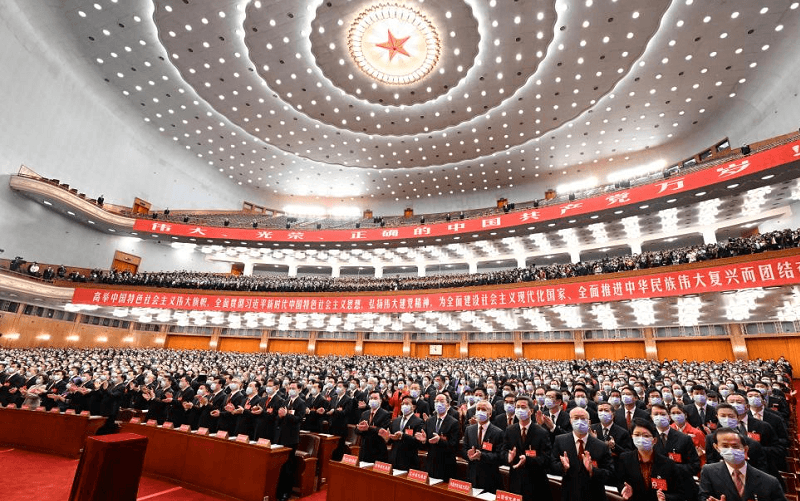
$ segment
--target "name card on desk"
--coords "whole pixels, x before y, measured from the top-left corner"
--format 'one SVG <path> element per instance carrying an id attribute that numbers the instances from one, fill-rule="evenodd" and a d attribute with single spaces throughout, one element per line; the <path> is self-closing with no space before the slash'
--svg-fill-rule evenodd
<path id="1" fill-rule="evenodd" d="M 223 439 L 227 439 L 228 437 L 228 432 L 223 430 L 219 430 L 216 434 L 216 438 Z"/>
<path id="2" fill-rule="evenodd" d="M 65 412 L 65 414 L 70 415 L 75 415 L 76 413 L 74 409 L 67 409 Z"/>
<path id="3" fill-rule="evenodd" d="M 350 455 L 344 454 L 341 463 L 353 466 L 357 466 L 358 462 L 358 457 L 353 455 Z"/>
<path id="4" fill-rule="evenodd" d="M 245 434 L 238 434 L 236 437 L 236 442 L 245 443 L 249 443 L 249 436 Z"/>
<path id="5" fill-rule="evenodd" d="M 383 473 L 391 474 L 392 472 L 392 465 L 388 463 L 377 461 L 376 460 L 373 467 L 373 471 Z"/>
<path id="6" fill-rule="evenodd" d="M 149 419 L 151 420 L 147 420 L 146 425 L 149 426 L 157 426 L 157 420 L 153 419 Z"/>
<path id="7" fill-rule="evenodd" d="M 411 469 L 410 468 L 407 478 L 413 481 L 423 483 L 427 483 L 428 479 L 428 474 L 427 472 Z"/>
<path id="8" fill-rule="evenodd" d="M 162 426 L 165 429 L 174 429 L 174 424 L 171 422 L 164 422 Z"/>
<path id="9" fill-rule="evenodd" d="M 256 445 L 266 447 L 271 447 L 271 443 L 269 439 L 263 438 L 259 438 L 256 444 Z"/>
<path id="10" fill-rule="evenodd" d="M 40 406 L 35 409 L 37 411 L 43 412 L 47 410 L 46 409 L 44 406 Z"/>
<path id="11" fill-rule="evenodd" d="M 197 435 L 204 436 L 208 436 L 209 432 L 209 429 L 205 427 L 199 427 L 197 431 Z"/>
<path id="12" fill-rule="evenodd" d="M 30 406 L 28 405 L 22 405 L 20 408 L 20 409 L 25 410 L 30 410 Z"/>
<path id="13" fill-rule="evenodd" d="M 88 411 L 81 411 L 80 416 L 90 416 L 90 411 L 86 410 Z"/>
<path id="14" fill-rule="evenodd" d="M 58 407 L 54 407 L 48 412 L 53 413 L 60 413 L 60 409 Z"/>
<path id="15" fill-rule="evenodd" d="M 496 493 L 496 501 L 522 501 L 522 496 L 519 494 L 510 493 L 499 489 Z"/>
<path id="16" fill-rule="evenodd" d="M 132 417 L 130 421 L 130 424 L 141 424 L 141 418 L 137 417 Z"/>
<path id="17" fill-rule="evenodd" d="M 465 494 L 471 494 L 472 490 L 472 486 L 471 483 L 463 481 L 456 479 L 450 479 L 448 485 L 448 490 L 458 492 Z"/>
<path id="18" fill-rule="evenodd" d="M 178 431 L 185 432 L 191 431 L 190 430 L 190 425 L 186 424 L 182 424 L 178 429 Z"/>

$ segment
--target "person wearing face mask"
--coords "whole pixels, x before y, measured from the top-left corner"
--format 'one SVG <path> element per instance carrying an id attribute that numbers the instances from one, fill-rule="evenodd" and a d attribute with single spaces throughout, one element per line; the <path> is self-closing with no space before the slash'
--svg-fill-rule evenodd
<path id="1" fill-rule="evenodd" d="M 648 420 L 649 418 L 648 412 L 638 406 L 638 396 L 634 388 L 629 386 L 625 386 L 620 391 L 621 407 L 615 413 L 615 423 L 629 430 L 632 428 L 633 420 L 637 418 Z"/>
<path id="2" fill-rule="evenodd" d="M 550 433 L 552 442 L 557 435 L 569 433 L 571 429 L 570 425 L 569 414 L 563 410 L 562 394 L 560 390 L 555 390 L 551 389 L 546 393 L 544 405 L 544 409 L 537 412 L 535 416 L 537 423 Z"/>
<path id="3" fill-rule="evenodd" d="M 406 394 L 401 401 L 401 414 L 391 421 L 388 430 L 380 429 L 379 434 L 392 446 L 389 455 L 389 461 L 395 469 L 406 471 L 413 469 L 419 469 L 419 456 L 420 442 L 414 437 L 423 430 L 424 422 L 414 414 L 413 398 Z"/>
<path id="4" fill-rule="evenodd" d="M 655 438 L 657 439 L 654 449 L 656 453 L 669 458 L 674 462 L 688 484 L 693 484 L 692 477 L 698 474 L 700 469 L 700 460 L 695 446 L 690 437 L 670 427 L 669 413 L 666 407 L 660 404 L 651 406 L 651 421 L 655 424 L 658 434 Z M 692 494 L 697 495 L 693 490 Z"/>
<path id="5" fill-rule="evenodd" d="M 460 425 L 457 419 L 447 413 L 450 406 L 450 398 L 447 394 L 441 393 L 434 398 L 434 414 L 425 423 L 424 430 L 414 436 L 426 447 L 428 452 L 427 461 L 427 472 L 431 477 L 447 481 L 456 474 L 456 453 L 458 449 L 460 434 Z"/>
<path id="6" fill-rule="evenodd" d="M 7 406 L 10 404 L 17 405 L 17 403 L 21 403 L 24 398 L 20 395 L 20 390 L 25 384 L 25 379 L 24 375 L 19 373 L 19 368 L 18 364 L 10 364 L 5 371 L 6 376 L 5 380 L 0 383 L 0 404 L 3 406 Z"/>
<path id="7" fill-rule="evenodd" d="M 191 410 L 193 401 L 195 396 L 195 392 L 190 385 L 190 377 L 184 376 L 178 380 L 178 390 L 174 393 L 171 404 L 169 408 L 168 420 L 177 428 L 184 424 L 188 424 L 187 412 Z"/>
<path id="8" fill-rule="evenodd" d="M 775 454 L 775 465 L 779 471 L 787 471 L 786 459 L 786 452 L 790 445 L 787 429 L 780 414 L 768 408 L 764 404 L 766 388 L 763 384 L 761 389 L 752 388 L 747 391 L 746 395 L 749 413 L 748 418 L 761 421 L 769 425 L 774 432 L 775 442 L 777 446 Z"/>
<path id="9" fill-rule="evenodd" d="M 240 414 L 233 434 L 237 436 L 242 435 L 247 435 L 250 440 L 256 440 L 256 426 L 257 420 L 263 411 L 259 405 L 261 402 L 261 398 L 259 394 L 260 383 L 256 381 L 252 381 L 247 386 L 244 392 L 246 400 L 243 405 L 243 412 Z"/>
<path id="10" fill-rule="evenodd" d="M 491 423 L 492 406 L 486 401 L 479 401 L 476 405 L 476 423 L 468 426 L 465 431 L 461 454 L 468 462 L 468 480 L 474 488 L 478 488 L 493 493 L 503 484 L 498 468 L 502 463 L 503 431 Z"/>
<path id="11" fill-rule="evenodd" d="M 271 378 L 266 381 L 264 388 L 264 395 L 261 402 L 257 403 L 261 411 L 256 419 L 256 438 L 264 438 L 274 442 L 276 441 L 276 426 L 279 410 L 285 402 L 278 392 L 279 384 L 276 379 Z"/>
<path id="12" fill-rule="evenodd" d="M 591 423 L 595 423 L 599 422 L 596 409 L 597 407 L 596 403 L 588 398 L 588 393 L 583 385 L 579 385 L 574 388 L 573 397 L 569 402 L 567 406 L 567 411 L 568 411 L 575 407 L 581 407 L 586 409 L 589 414 Z"/>
<path id="13" fill-rule="evenodd" d="M 732 405 L 727 403 L 722 403 L 718 408 L 718 419 L 720 428 L 730 428 L 736 430 L 742 437 L 744 445 L 748 447 L 747 460 L 749 464 L 773 476 L 780 475 L 777 471 L 770 470 L 770 464 L 763 448 L 758 442 L 741 433 L 739 429 L 739 422 L 736 411 Z M 718 451 L 714 446 L 716 438 L 713 433 L 705 436 L 705 440 L 704 448 L 706 452 L 706 464 L 712 464 L 723 460 Z"/>
<path id="14" fill-rule="evenodd" d="M 240 418 L 244 411 L 244 404 L 247 398 L 242 388 L 241 380 L 237 378 L 231 379 L 226 389 L 229 393 L 226 396 L 226 400 L 218 419 L 218 430 L 226 431 L 230 434 L 233 434 Z"/>
<path id="15" fill-rule="evenodd" d="M 692 385 L 691 392 L 692 404 L 685 407 L 686 414 L 688 422 L 695 428 L 703 430 L 707 434 L 717 427 L 716 410 L 707 404 L 707 396 L 705 387 L 701 385 Z"/>
<path id="16" fill-rule="evenodd" d="M 343 382 L 338 382 L 335 387 L 334 394 L 331 399 L 327 413 L 327 418 L 329 422 L 329 433 L 339 437 L 339 442 L 336 449 L 333 452 L 332 459 L 337 461 L 341 459 L 346 450 L 346 441 L 348 433 L 348 428 L 349 416 L 352 412 L 353 401 L 351 396 L 347 393 L 347 383 Z"/>
<path id="17" fill-rule="evenodd" d="M 701 431 L 689 424 L 687 418 L 684 407 L 678 405 L 674 405 L 668 408 L 672 422 L 670 427 L 690 437 L 700 459 L 701 468 L 705 463 L 705 441 L 706 435 Z"/>
<path id="18" fill-rule="evenodd" d="M 570 411 L 569 416 L 572 432 L 556 436 L 553 445 L 551 455 L 551 473 L 562 476 L 562 501 L 606 501 L 605 484 L 613 482 L 613 459 L 606 444 L 589 433 L 589 414 L 584 408 L 576 407 Z"/>
<path id="19" fill-rule="evenodd" d="M 218 432 L 218 419 L 222 410 L 226 403 L 227 397 L 225 391 L 225 379 L 222 377 L 218 377 L 209 382 L 209 389 L 211 394 L 208 398 L 208 404 L 199 422 L 199 427 L 203 427 L 208 429 L 210 434 Z"/>
<path id="20" fill-rule="evenodd" d="M 322 394 L 319 383 L 314 382 L 309 387 L 309 391 L 306 399 L 307 409 L 307 413 L 301 429 L 311 432 L 318 433 L 322 431 L 322 422 L 328 409 L 329 402 Z"/>
<path id="21" fill-rule="evenodd" d="M 425 422 L 431 414 L 431 410 L 427 399 L 423 398 L 422 389 L 418 383 L 411 383 L 409 390 L 409 395 L 412 397 L 415 410 L 415 414 Z"/>
<path id="22" fill-rule="evenodd" d="M 504 412 L 497 415 L 492 418 L 492 423 L 499 428 L 504 431 L 509 427 L 517 422 L 518 420 L 515 415 L 515 404 L 517 395 L 514 393 L 510 393 L 504 397 L 504 406 L 503 410 Z"/>
<path id="23" fill-rule="evenodd" d="M 156 419 L 160 426 L 166 421 L 169 406 L 172 401 L 173 391 L 171 387 L 171 382 L 169 376 L 159 376 L 157 380 L 157 386 L 149 396 L 148 415 L 148 419 Z"/>
<path id="24" fill-rule="evenodd" d="M 652 422 L 641 419 L 635 419 L 633 430 L 633 442 L 635 446 L 634 450 L 624 452 L 616 459 L 615 466 L 616 484 L 624 500 L 643 501 L 681 501 L 689 499 L 689 493 L 686 489 L 686 483 L 672 460 L 654 452 L 654 445 L 657 441 L 657 431 Z"/>
<path id="25" fill-rule="evenodd" d="M 300 425 L 306 414 L 306 403 L 300 395 L 299 383 L 291 381 L 288 386 L 287 399 L 278 410 L 275 435 L 277 444 L 282 445 L 290 449 L 289 455 L 280 472 L 276 493 L 279 501 L 287 501 L 291 494 L 296 466 L 295 454 L 300 438 Z"/>
<path id="26" fill-rule="evenodd" d="M 381 407 L 381 397 L 380 392 L 375 391 L 369 394 L 368 406 L 368 410 L 364 411 L 359 422 L 356 426 L 356 434 L 361 437 L 361 441 L 359 455 L 359 461 L 373 463 L 377 460 L 385 462 L 388 461 L 388 456 L 387 441 L 381 434 L 381 430 L 388 430 L 391 420 L 391 414 Z"/>
<path id="27" fill-rule="evenodd" d="M 401 414 L 401 410 L 402 400 L 405 396 L 409 394 L 409 390 L 406 384 L 404 379 L 400 379 L 397 383 L 396 388 L 392 391 L 391 395 L 388 400 L 388 404 L 393 410 L 392 414 L 393 418 L 397 417 Z"/>
<path id="28" fill-rule="evenodd" d="M 514 404 L 514 411 L 516 422 L 507 428 L 504 434 L 503 445 L 503 460 L 509 467 L 509 490 L 522 496 L 523 501 L 532 501 L 536 499 L 551 499 L 549 482 L 546 476 L 550 466 L 551 443 L 549 433 L 533 421 L 534 406 L 533 401 L 528 397 L 523 395 L 516 397 Z"/>
<path id="29" fill-rule="evenodd" d="M 739 429 L 741 433 L 758 442 L 763 448 L 768 459 L 768 466 L 766 472 L 778 475 L 778 465 L 781 461 L 785 461 L 785 450 L 778 440 L 774 430 L 767 422 L 756 419 L 749 413 L 747 399 L 744 392 L 737 392 L 729 395 L 727 401 L 733 406 L 737 413 L 737 418 L 739 422 Z"/>
<path id="30" fill-rule="evenodd" d="M 45 379 L 41 375 L 37 374 L 32 384 L 30 384 L 27 388 L 22 390 L 22 394 L 24 397 L 23 406 L 27 406 L 31 409 L 37 409 L 41 404 L 41 395 L 46 393 Z"/>
<path id="31" fill-rule="evenodd" d="M 785 501 L 786 499 L 780 484 L 775 478 L 751 465 L 747 461 L 748 448 L 743 442 L 742 438 L 733 428 L 720 428 L 714 433 L 715 441 L 714 446 L 724 461 L 706 465 L 700 474 L 699 491 L 699 497 L 700 501 L 744 500 L 757 499 L 761 501 Z"/>
<path id="32" fill-rule="evenodd" d="M 615 458 L 623 452 L 634 449 L 630 434 L 626 429 L 614 423 L 614 415 L 612 406 L 608 403 L 602 403 L 598 405 L 598 417 L 599 423 L 592 424 L 591 428 L 593 435 L 607 444 L 612 455 Z"/>

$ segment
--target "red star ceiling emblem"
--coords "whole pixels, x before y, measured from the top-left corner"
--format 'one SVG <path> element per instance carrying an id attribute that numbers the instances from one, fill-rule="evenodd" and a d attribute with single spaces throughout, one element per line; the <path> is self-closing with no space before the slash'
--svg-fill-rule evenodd
<path id="1" fill-rule="evenodd" d="M 388 34 L 388 41 L 383 43 L 376 44 L 377 47 L 385 49 L 389 51 L 389 56 L 390 62 L 397 53 L 410 57 L 409 53 L 402 46 L 409 40 L 410 36 L 403 38 L 395 38 L 389 29 L 387 30 Z"/>

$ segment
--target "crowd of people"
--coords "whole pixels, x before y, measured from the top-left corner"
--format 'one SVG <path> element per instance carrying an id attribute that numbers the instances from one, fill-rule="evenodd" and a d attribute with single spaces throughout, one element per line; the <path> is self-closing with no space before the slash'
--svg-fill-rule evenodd
<path id="1" fill-rule="evenodd" d="M 467 463 L 465 478 L 475 487 L 493 492 L 501 486 L 498 466 L 510 466 L 510 489 L 527 500 L 549 499 L 547 473 L 563 476 L 562 497 L 571 500 L 605 500 L 605 485 L 617 487 L 624 499 L 645 500 L 743 499 L 784 500 L 780 471 L 786 471 L 786 455 L 791 443 L 785 423 L 793 416 L 792 366 L 785 360 L 704 362 L 633 360 L 426 359 L 370 356 L 330 357 L 272 353 L 251 354 L 209 351 L 177 351 L 161 349 L 0 349 L 0 404 L 76 410 L 109 417 L 110 432 L 121 408 L 137 409 L 158 422 L 246 435 L 296 449 L 300 430 L 331 433 L 341 438 L 333 459 L 342 458 L 351 427 L 360 441 L 359 459 L 364 462 L 385 461 L 400 470 L 425 468 L 431 477 L 446 480 L 459 477 L 458 459 Z M 287 499 L 293 473 L 289 460 L 281 474 L 279 498 Z M 419 451 L 427 450 L 427 459 L 421 463 Z"/>
<path id="2" fill-rule="evenodd" d="M 434 275 L 423 277 L 328 277 L 318 276 L 296 277 L 251 275 L 247 276 L 226 275 L 185 271 L 163 272 L 139 272 L 94 270 L 87 276 L 74 272 L 65 277 L 71 281 L 149 287 L 230 291 L 271 292 L 335 292 L 416 290 L 463 287 L 528 282 L 594 275 L 690 263 L 796 247 L 800 246 L 800 230 L 787 229 L 745 237 L 737 237 L 711 244 L 693 246 L 663 251 L 651 251 L 625 256 L 603 258 L 599 260 L 566 264 L 536 265 L 532 263 L 529 267 L 473 274 Z"/>

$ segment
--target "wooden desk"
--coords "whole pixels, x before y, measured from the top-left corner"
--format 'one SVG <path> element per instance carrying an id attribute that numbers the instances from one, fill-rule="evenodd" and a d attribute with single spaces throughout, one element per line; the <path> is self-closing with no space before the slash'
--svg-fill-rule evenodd
<path id="1" fill-rule="evenodd" d="M 149 439 L 144 465 L 144 474 L 228 499 L 247 501 L 262 501 L 268 496 L 270 500 L 276 500 L 276 488 L 281 467 L 287 459 L 290 449 L 283 447 L 272 449 L 264 447 L 174 430 L 138 424 L 122 423 L 120 432 L 145 436 Z"/>
<path id="2" fill-rule="evenodd" d="M 51 454 L 75 458 L 79 458 L 87 437 L 95 434 L 98 428 L 105 422 L 105 418 L 97 416 L 90 416 L 71 415 L 13 408 L 0 408 L 0 444 Z"/>

